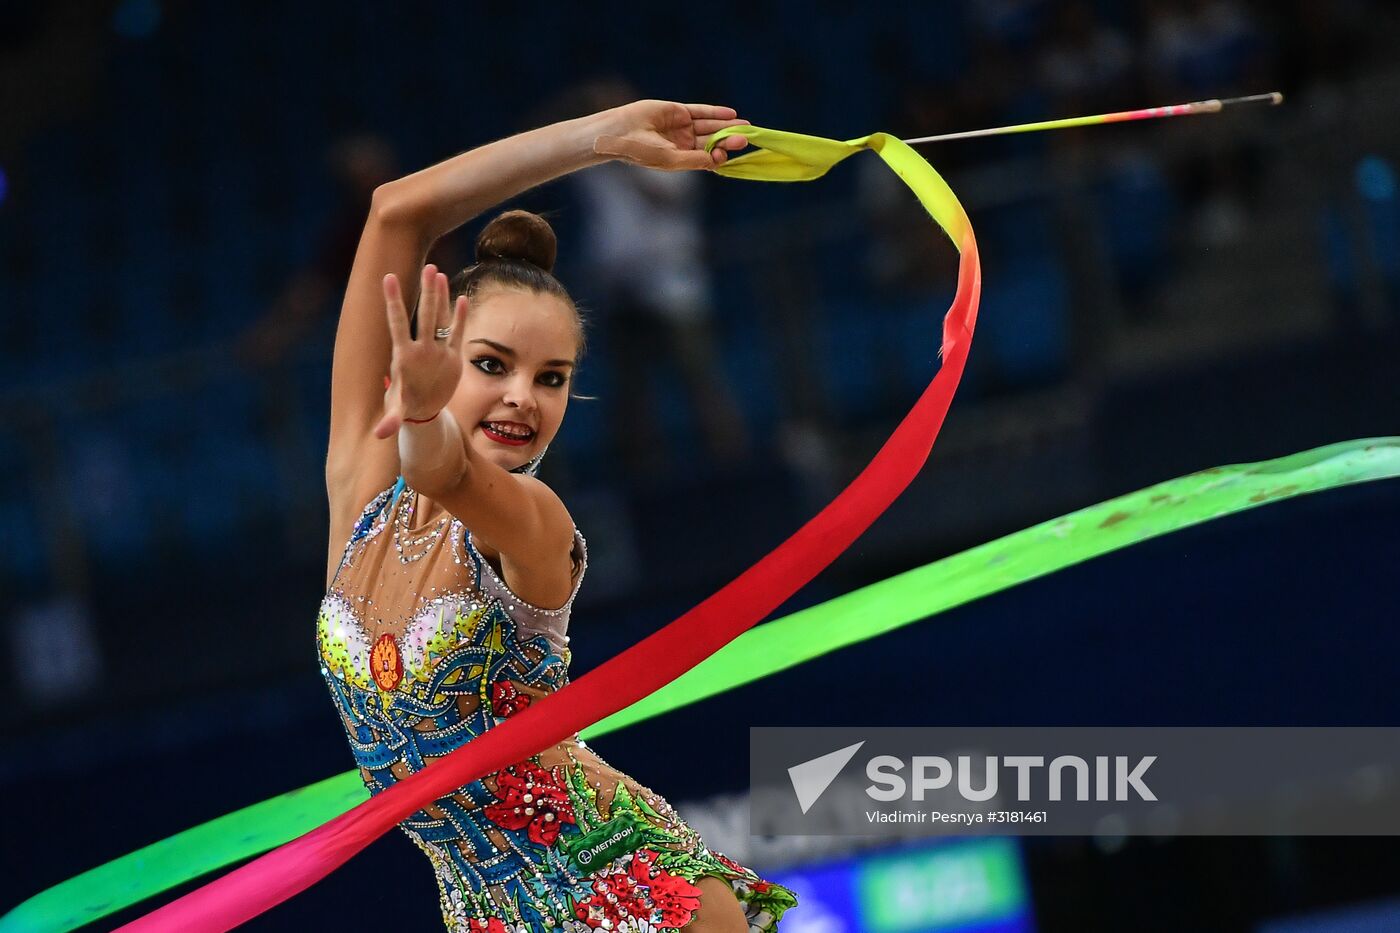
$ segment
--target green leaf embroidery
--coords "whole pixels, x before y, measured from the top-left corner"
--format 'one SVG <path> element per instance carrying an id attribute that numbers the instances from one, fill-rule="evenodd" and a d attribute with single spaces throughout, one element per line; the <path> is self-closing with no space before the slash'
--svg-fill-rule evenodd
<path id="1" fill-rule="evenodd" d="M 589 783 L 581 765 L 575 764 L 574 769 L 568 774 L 569 792 L 577 823 L 581 830 L 586 832 L 593 828 L 602 818 L 598 808 L 596 791 Z"/>

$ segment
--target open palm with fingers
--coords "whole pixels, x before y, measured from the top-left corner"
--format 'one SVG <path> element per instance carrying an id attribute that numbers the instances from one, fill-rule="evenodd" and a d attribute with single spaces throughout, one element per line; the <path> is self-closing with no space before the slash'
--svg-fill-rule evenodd
<path id="1" fill-rule="evenodd" d="M 375 436 L 382 439 L 393 435 L 404 421 L 424 421 L 435 417 L 453 396 L 463 371 L 461 344 L 468 304 L 466 296 L 459 296 L 454 308 L 450 309 L 448 279 L 430 263 L 423 269 L 416 337 L 411 334 L 401 286 L 393 273 L 384 276 L 383 287 L 392 351 L 388 386 L 385 394 L 384 415 L 374 429 Z"/>
<path id="2" fill-rule="evenodd" d="M 639 100 L 617 108 L 612 112 L 617 119 L 612 133 L 596 138 L 594 148 L 597 153 L 619 157 L 646 167 L 668 171 L 711 170 L 725 162 L 730 154 L 749 145 L 742 135 L 727 136 L 709 152 L 704 151 L 713 134 L 727 127 L 750 124 L 748 120 L 739 119 L 734 108 L 704 104 L 687 104 L 658 100 Z"/>

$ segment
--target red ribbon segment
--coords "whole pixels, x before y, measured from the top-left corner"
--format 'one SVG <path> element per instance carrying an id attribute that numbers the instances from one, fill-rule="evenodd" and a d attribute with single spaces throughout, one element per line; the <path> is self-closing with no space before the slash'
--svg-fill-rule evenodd
<path id="1" fill-rule="evenodd" d="M 816 179 L 841 160 L 864 149 L 874 149 L 911 188 L 960 250 L 959 281 L 954 299 L 943 321 L 940 371 L 865 469 L 824 509 L 748 570 L 673 622 L 553 694 L 539 700 L 456 751 L 321 826 L 124 927 L 132 931 L 224 931 L 241 924 L 316 883 L 404 819 L 436 799 L 567 738 L 671 682 L 766 617 L 851 545 L 907 487 L 927 460 L 963 372 L 973 332 L 980 293 L 980 263 L 970 222 L 948 186 L 924 159 L 893 136 L 879 134 L 844 142 L 746 126 L 718 132 L 709 145 L 739 130 L 760 150 L 729 161 L 718 173 L 762 180 L 790 181 Z"/>

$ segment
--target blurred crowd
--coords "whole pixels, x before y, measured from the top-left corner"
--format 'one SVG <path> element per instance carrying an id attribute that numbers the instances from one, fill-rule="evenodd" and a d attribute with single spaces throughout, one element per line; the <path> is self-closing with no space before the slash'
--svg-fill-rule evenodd
<path id="1" fill-rule="evenodd" d="M 343 735 L 328 715 L 312 648 L 328 543 L 324 480 L 332 342 L 339 302 L 373 189 L 388 180 L 492 139 L 643 96 L 727 104 L 758 125 L 843 139 L 883 130 L 904 138 L 1278 89 L 1282 108 L 921 146 L 970 212 L 984 271 L 975 345 L 933 458 L 893 508 L 781 614 L 1174 475 L 1395 431 L 1394 361 L 1400 349 L 1400 9 L 1379 0 L 943 0 L 907 5 L 778 0 L 728 9 L 688 5 L 642 10 L 622 0 L 572 4 L 215 4 L 144 0 L 0 4 L 0 645 L 5 652 L 0 789 L 32 805 L 11 820 L 24 849 L 0 883 L 7 904 L 168 833 L 344 767 Z M 524 194 L 434 245 L 430 260 L 451 271 L 468 263 L 476 230 L 500 208 L 543 212 L 560 236 L 558 273 L 586 318 L 589 344 L 564 426 L 541 469 L 589 540 L 589 570 L 572 621 L 575 676 L 655 630 L 771 549 L 854 476 L 937 371 L 939 327 L 957 276 L 957 254 L 882 160 L 856 156 L 814 185 L 764 185 L 608 163 Z M 1385 572 L 1396 516 L 1394 481 L 1334 490 L 1076 566 L 870 643 L 793 668 L 765 685 L 706 701 L 710 723 L 950 716 L 968 724 L 1052 721 L 1358 723 L 1394 708 L 1384 667 L 1396 651 Z M 1086 912 L 1191 930 L 1394 890 L 1392 845 L 1343 839 L 1130 841 L 1047 840 L 1028 866 L 1041 929 L 1086 929 Z M 612 761 L 638 761 L 669 794 L 708 795 L 743 783 L 742 729 L 699 730 L 675 716 L 606 737 Z M 392 847 L 377 846 L 270 920 L 299 929 L 361 919 L 370 875 L 382 906 L 423 879 Z M 832 704 L 854 673 L 858 696 Z"/>
<path id="2" fill-rule="evenodd" d="M 1393 80 L 1394 15 L 1380 2 L 998 0 L 856 15 L 833 4 L 755 10 L 752 28 L 772 55 L 710 67 L 705 48 L 637 49 L 579 10 L 541 36 L 522 14 L 492 10 L 493 41 L 465 49 L 451 38 L 484 24 L 445 7 L 420 59 L 368 73 L 336 51 L 405 41 L 405 27 L 383 12 L 245 11 L 130 1 L 1 12 L 0 87 L 25 89 L 0 138 L 0 282 L 7 404 L 0 456 L 7 473 L 4 535 L 29 546 L 8 551 L 0 575 L 24 607 L 10 631 L 25 658 L 58 617 L 85 672 L 95 662 L 84 614 L 99 611 L 95 579 L 122 566 L 143 572 L 268 533 L 292 560 L 315 566 L 321 540 L 321 476 L 332 324 L 370 194 L 377 184 L 470 145 L 646 94 L 731 102 L 757 124 L 842 137 L 878 129 L 909 136 L 1281 89 L 1291 102 L 1273 125 L 1254 114 L 1138 131 L 1124 127 L 1003 137 L 923 150 L 966 200 L 982 243 L 987 287 L 965 400 L 1009 398 L 1080 379 L 1105 319 L 1122 327 L 1162 317 L 1161 290 L 1207 251 L 1237 249 L 1268 230 L 1291 137 L 1317 145 L 1354 82 Z M 956 275 L 956 258 L 896 177 L 871 158 L 807 191 L 765 191 L 611 163 L 526 195 L 521 205 L 548 212 L 561 234 L 560 272 L 595 329 L 577 403 L 544 473 L 563 487 L 642 515 L 654 497 L 699 497 L 702 486 L 783 469 L 800 513 L 834 491 L 860 442 L 896 419 L 936 370 L 937 324 Z M 1399 292 L 1394 134 L 1374 126 L 1335 141 L 1341 181 L 1318 195 L 1305 240 L 1317 248 L 1337 305 L 1393 326 Z M 431 258 L 446 268 L 466 264 L 469 238 L 442 240 Z M 579 58 L 593 44 L 623 49 L 606 69 Z M 69 49 L 83 64 L 57 79 L 45 65 Z M 514 35 L 533 49 L 528 67 L 509 51 Z M 677 20 L 654 27 L 669 43 L 687 30 Z M 640 531 L 628 561 L 645 561 Z M 800 19 L 804 42 L 784 41 Z"/>

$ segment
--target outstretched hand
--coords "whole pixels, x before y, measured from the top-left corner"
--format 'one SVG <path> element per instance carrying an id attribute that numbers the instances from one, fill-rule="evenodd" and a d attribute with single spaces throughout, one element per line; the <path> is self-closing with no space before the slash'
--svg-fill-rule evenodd
<path id="1" fill-rule="evenodd" d="M 399 281 L 392 272 L 384 277 L 383 286 L 392 351 L 389 380 L 385 395 L 384 415 L 374 429 L 375 437 L 384 439 L 394 435 L 405 420 L 422 421 L 436 416 L 453 396 L 463 371 L 461 344 L 468 306 L 468 298 L 459 295 L 454 309 L 449 311 L 448 278 L 430 263 L 423 269 L 416 339 L 410 332 L 408 315 Z M 444 338 L 437 337 L 437 331 L 450 325 L 450 333 Z"/>
<path id="2" fill-rule="evenodd" d="M 734 108 L 704 104 L 687 104 L 658 100 L 640 100 L 615 108 L 611 113 L 615 118 L 612 132 L 596 137 L 593 150 L 600 154 L 614 156 L 650 168 L 667 171 L 712 170 L 726 161 L 730 153 L 742 149 L 749 144 L 743 135 L 732 135 L 723 139 L 709 152 L 704 151 L 713 134 L 727 127 L 750 124 L 748 120 L 738 119 Z"/>

